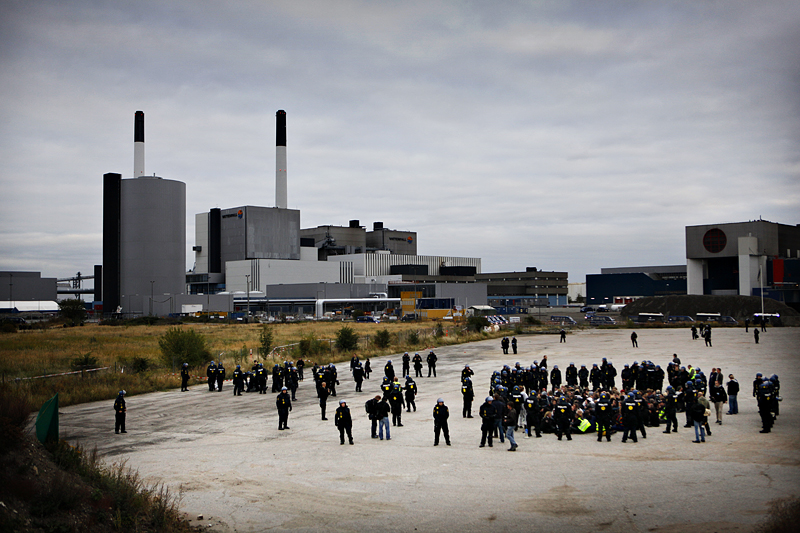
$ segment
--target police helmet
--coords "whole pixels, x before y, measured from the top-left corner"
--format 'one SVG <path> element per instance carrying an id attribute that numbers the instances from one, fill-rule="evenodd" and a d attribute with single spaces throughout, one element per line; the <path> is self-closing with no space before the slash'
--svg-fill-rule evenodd
<path id="1" fill-rule="evenodd" d="M 118 394 L 120 395 L 118 396 L 123 396 L 127 393 L 126 392 L 125 390 L 120 390 Z"/>
<path id="2" fill-rule="evenodd" d="M 212 361 L 211 360 L 210 365 L 214 365 L 215 363 L 216 362 Z"/>
<path id="3" fill-rule="evenodd" d="M 585 368 L 585 365 L 581 365 L 581 368 Z"/>
<path id="4" fill-rule="evenodd" d="M 240 365 L 237 364 L 236 367 L 237 370 L 241 368 Z"/>
<path id="5" fill-rule="evenodd" d="M 761 374 L 760 372 L 756 374 L 756 377 L 762 377 L 762 372 Z M 213 364 L 213 361 L 212 362 Z"/>
<path id="6" fill-rule="evenodd" d="M 346 401 L 343 399 L 339 401 L 339 405 L 346 404 Z"/>
<path id="7" fill-rule="evenodd" d="M 629 392 L 628 395 L 627 395 L 629 399 L 635 399 L 635 394 L 633 392 Z"/>
<path id="8" fill-rule="evenodd" d="M 554 365 L 553 367 L 554 369 L 558 369 L 558 365 Z"/>
<path id="9" fill-rule="evenodd" d="M 387 364 L 391 364 L 392 362 L 393 361 L 389 360 L 388 359 Z"/>
<path id="10" fill-rule="evenodd" d="M 485 400 L 487 402 L 492 402 L 493 400 L 494 399 L 490 396 L 487 396 Z"/>
<path id="11" fill-rule="evenodd" d="M 188 367 L 188 363 L 183 363 L 183 367 Z"/>
<path id="12" fill-rule="evenodd" d="M 437 403 L 444 403 L 444 399 L 442 398 L 438 398 L 437 401 Z"/>
<path id="13" fill-rule="evenodd" d="M 288 389 L 288 388 L 284 386 L 281 390 L 283 391 L 287 391 Z"/>
<path id="14" fill-rule="evenodd" d="M 775 374 L 774 374 L 770 376 L 769 380 L 774 383 L 774 382 L 778 381 L 778 376 Z"/>
<path id="15" fill-rule="evenodd" d="M 668 392 L 672 392 L 674 390 L 672 386 L 670 385 L 671 386 L 667 386 L 666 389 Z"/>

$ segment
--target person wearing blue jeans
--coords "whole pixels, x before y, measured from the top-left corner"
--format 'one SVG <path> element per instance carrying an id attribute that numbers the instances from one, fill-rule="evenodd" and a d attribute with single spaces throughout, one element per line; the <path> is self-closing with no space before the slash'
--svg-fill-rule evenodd
<path id="1" fill-rule="evenodd" d="M 518 416 L 513 403 L 509 402 L 507 408 L 507 412 L 503 420 L 503 424 L 506 432 L 505 436 L 511 446 L 508 451 L 515 451 L 518 447 L 514 437 L 514 433 L 518 420 Z"/>
<path id="2" fill-rule="evenodd" d="M 738 403 L 737 398 L 739 390 L 739 382 L 735 379 L 733 374 L 729 374 L 729 380 L 730 380 L 727 384 L 727 389 L 729 408 L 728 415 L 733 415 L 738 414 Z"/>
<path id="3" fill-rule="evenodd" d="M 389 416 L 391 409 L 385 397 L 377 404 L 377 417 L 379 421 L 379 436 L 380 440 L 383 440 L 384 427 L 386 434 L 386 439 L 391 441 L 390 430 Z"/>
<path id="4" fill-rule="evenodd" d="M 494 394 L 494 398 L 491 405 L 495 408 L 495 429 L 499 434 L 500 443 L 505 443 L 505 430 L 503 426 L 503 419 L 506 408 L 505 403 L 502 399 L 499 394 Z"/>
<path id="5" fill-rule="evenodd" d="M 693 442 L 696 443 L 704 443 L 706 434 L 705 427 L 707 420 L 706 412 L 710 410 L 710 404 L 701 391 L 697 391 L 697 402 L 690 408 L 694 426 L 696 438 Z"/>

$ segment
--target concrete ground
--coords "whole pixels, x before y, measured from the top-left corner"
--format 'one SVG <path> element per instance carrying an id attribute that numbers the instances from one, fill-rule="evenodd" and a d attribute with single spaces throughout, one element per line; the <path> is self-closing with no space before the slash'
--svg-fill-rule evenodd
<path id="1" fill-rule="evenodd" d="M 438 378 L 418 378 L 417 413 L 403 413 L 404 427 L 392 428 L 392 441 L 372 440 L 363 403 L 377 392 L 386 357 L 371 361 L 375 372 L 360 393 L 355 393 L 346 362 L 339 365 L 339 396 L 328 401 L 329 422 L 321 422 L 312 380 L 302 381 L 287 431 L 278 431 L 274 395 L 245 394 L 234 398 L 229 383 L 221 393 L 211 393 L 201 384 L 182 394 L 178 389 L 128 398 L 127 435 L 115 435 L 111 400 L 61 409 L 61 436 L 97 449 L 108 462 L 126 461 L 149 481 L 163 483 L 181 497 L 180 509 L 190 518 L 219 532 L 292 531 L 518 531 L 525 527 L 539 531 L 678 532 L 693 526 L 709 532 L 748 532 L 765 517 L 770 502 L 791 495 L 800 496 L 800 404 L 796 384 L 800 382 L 800 328 L 776 328 L 762 334 L 759 346 L 741 329 L 716 328 L 711 349 L 691 339 L 689 329 L 639 330 L 639 349 L 631 348 L 628 330 L 590 330 L 572 333 L 562 345 L 557 335 L 519 336 L 519 355 L 502 355 L 498 339 L 439 349 Z M 480 423 L 477 412 L 493 369 L 519 361 L 525 366 L 547 354 L 551 365 L 592 364 L 607 356 L 620 371 L 625 363 L 649 359 L 664 367 L 676 352 L 684 363 L 734 374 L 741 383 L 740 414 L 726 417 L 722 426 L 711 423 L 713 434 L 705 444 L 693 444 L 693 430 L 680 427 L 677 434 L 666 435 L 654 427 L 636 444 L 622 444 L 618 433 L 610 443 L 597 443 L 594 435 L 577 435 L 572 442 L 557 440 L 554 434 L 528 440 L 518 431 L 519 450 L 510 454 L 505 444 L 479 449 Z M 781 414 L 771 434 L 761 434 L 755 400 L 750 395 L 755 372 L 780 375 L 782 386 Z M 452 445 L 433 447 L 432 408 L 440 395 L 449 407 Z M 355 446 L 340 445 L 332 414 L 341 398 L 347 400 L 354 417 Z M 475 419 L 462 419 L 459 375 L 466 362 L 475 370 Z M 400 370 L 399 355 L 392 360 Z"/>

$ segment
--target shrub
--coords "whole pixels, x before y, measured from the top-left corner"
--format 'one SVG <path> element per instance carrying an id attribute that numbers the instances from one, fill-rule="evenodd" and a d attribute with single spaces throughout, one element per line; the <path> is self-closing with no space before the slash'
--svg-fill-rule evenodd
<path id="1" fill-rule="evenodd" d="M 365 311 L 364 311 L 360 309 L 356 309 L 352 311 L 351 315 L 353 319 L 357 319 L 358 317 L 363 316 L 366 314 Z"/>
<path id="2" fill-rule="evenodd" d="M 73 370 L 79 370 L 91 368 L 95 368 L 99 367 L 99 362 L 97 358 L 93 356 L 89 353 L 71 360 L 71 366 Z"/>
<path id="3" fill-rule="evenodd" d="M 530 325 L 541 325 L 542 323 L 540 320 L 533 316 L 526 316 L 525 318 L 525 322 Z"/>
<path id="4" fill-rule="evenodd" d="M 481 332 L 483 328 L 489 326 L 490 324 L 487 318 L 478 316 L 470 316 L 467 320 L 467 326 L 470 331 Z"/>
<path id="5" fill-rule="evenodd" d="M 129 368 L 131 372 L 138 373 L 145 372 L 151 368 L 151 362 L 148 358 L 141 356 L 135 356 L 127 363 Z"/>
<path id="6" fill-rule="evenodd" d="M 389 347 L 391 343 L 391 334 L 386 328 L 379 330 L 375 333 L 373 343 L 379 348 L 384 349 Z"/>
<path id="7" fill-rule="evenodd" d="M 24 397 L 13 392 L 8 384 L 4 384 L 0 386 L 0 453 L 3 453 L 15 447 L 21 440 L 26 423 L 31 410 L 30 406 Z"/>
<path id="8" fill-rule="evenodd" d="M 344 326 L 337 332 L 335 345 L 338 350 L 343 351 L 352 351 L 357 349 L 358 345 L 358 336 L 353 328 L 346 326 Z"/>
<path id="9" fill-rule="evenodd" d="M 13 323 L 7 322 L 4 322 L 0 323 L 0 333 L 16 333 L 18 330 L 17 325 Z"/>
<path id="10" fill-rule="evenodd" d="M 59 314 L 65 319 L 67 323 L 74 324 L 81 324 L 85 319 L 87 315 L 84 303 L 82 299 L 75 299 L 71 298 L 63 300 L 58 303 L 59 307 Z"/>
<path id="11" fill-rule="evenodd" d="M 303 357 L 315 355 L 327 350 L 328 344 L 316 338 L 315 334 L 311 333 L 301 339 L 298 345 L 298 349 L 301 356 Z"/>
<path id="12" fill-rule="evenodd" d="M 261 346 L 259 348 L 259 353 L 263 356 L 268 356 L 272 348 L 273 338 L 273 333 L 271 328 L 267 325 L 262 325 L 261 330 L 259 337 L 259 341 Z"/>
<path id="13" fill-rule="evenodd" d="M 437 323 L 434 332 L 434 337 L 439 338 L 443 337 L 444 335 L 444 331 L 443 327 L 441 323 Z"/>
<path id="14" fill-rule="evenodd" d="M 420 337 L 418 332 L 416 331 L 409 331 L 407 339 L 409 344 L 413 346 L 414 346 L 420 343 Z"/>
<path id="15" fill-rule="evenodd" d="M 159 341 L 159 345 L 162 355 L 162 359 L 167 366 L 176 364 L 188 363 L 190 367 L 199 366 L 211 359 L 211 354 L 206 340 L 202 335 L 191 329 L 184 330 L 178 327 L 169 328 Z"/>

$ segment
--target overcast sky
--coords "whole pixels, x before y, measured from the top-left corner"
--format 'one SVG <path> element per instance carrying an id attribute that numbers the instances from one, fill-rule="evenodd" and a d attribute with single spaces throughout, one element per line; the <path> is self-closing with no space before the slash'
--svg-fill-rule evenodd
<path id="1" fill-rule="evenodd" d="M 794 225 L 800 219 L 800 1 L 752 1 L 420 2 L 376 1 L 20 1 L 4 0 L 0 12 L 0 270 L 30 270 L 62 278 L 102 263 L 102 174 L 133 174 L 133 114 L 145 111 L 147 173 L 187 183 L 187 269 L 193 265 L 194 213 L 243 205 L 274 206 L 275 111 L 287 110 L 288 207 L 301 210 L 301 227 L 346 224 L 356 218 L 370 230 L 375 220 L 392 229 L 417 231 L 419 254 L 481 257 L 484 272 L 541 269 L 568 272 L 571 283 L 607 267 L 685 263 L 684 226 L 763 219 Z"/>

